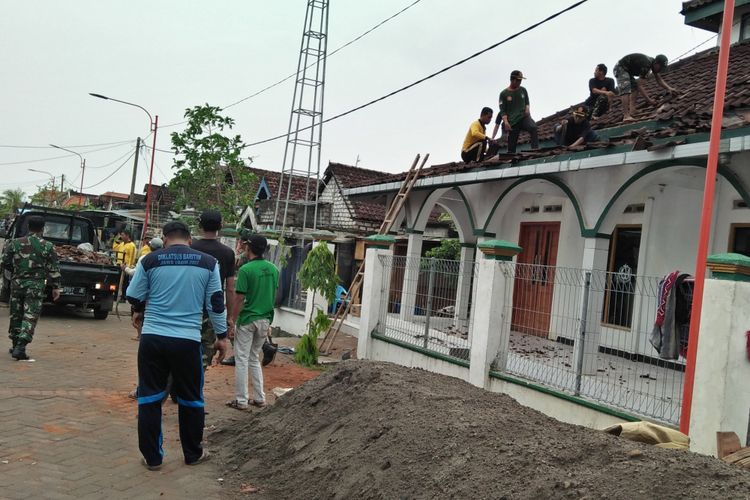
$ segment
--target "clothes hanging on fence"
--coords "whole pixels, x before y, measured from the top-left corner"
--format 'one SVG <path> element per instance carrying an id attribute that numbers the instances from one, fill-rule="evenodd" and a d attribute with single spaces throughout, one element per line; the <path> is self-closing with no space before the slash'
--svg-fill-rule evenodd
<path id="1" fill-rule="evenodd" d="M 690 318 L 690 311 L 692 304 L 692 288 L 691 276 L 674 271 L 660 281 L 657 302 L 657 311 L 654 327 L 650 335 L 649 340 L 658 353 L 660 358 L 673 360 L 686 355 Z"/>

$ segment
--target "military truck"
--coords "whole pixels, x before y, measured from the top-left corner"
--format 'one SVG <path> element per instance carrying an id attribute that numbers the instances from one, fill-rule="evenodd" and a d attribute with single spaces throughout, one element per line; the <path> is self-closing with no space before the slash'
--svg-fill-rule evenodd
<path id="1" fill-rule="evenodd" d="M 78 212 L 35 206 L 26 204 L 21 210 L 7 230 L 0 230 L 0 236 L 7 240 L 25 236 L 28 232 L 28 218 L 35 215 L 45 218 L 44 239 L 54 244 L 58 255 L 61 278 L 60 298 L 53 305 L 87 311 L 93 310 L 93 318 L 101 320 L 106 319 L 113 307 L 114 301 L 117 296 L 120 279 L 121 269 L 110 255 L 100 252 L 99 243 L 95 227 L 91 220 L 81 216 Z M 4 269 L 0 294 L 0 301 L 8 302 L 10 289 L 10 272 Z M 48 286 L 46 302 L 52 304 L 51 290 Z M 92 250 L 78 248 L 80 244 L 89 243 Z"/>

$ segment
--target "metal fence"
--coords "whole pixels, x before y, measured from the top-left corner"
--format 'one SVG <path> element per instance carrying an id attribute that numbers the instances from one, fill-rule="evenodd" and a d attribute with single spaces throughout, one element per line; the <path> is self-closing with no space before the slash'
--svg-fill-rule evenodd
<path id="1" fill-rule="evenodd" d="M 462 262 L 450 260 L 419 258 L 409 258 L 402 256 L 379 256 L 384 272 L 384 276 L 378 330 L 382 335 L 444 355 L 468 362 L 471 343 L 471 309 L 473 284 L 476 278 L 476 264 L 472 261 Z"/>
<path id="2" fill-rule="evenodd" d="M 608 406 L 671 423 L 678 423 L 682 393 L 684 358 L 669 360 L 660 359 L 649 341 L 657 313 L 660 278 L 634 275 L 626 271 L 617 273 L 513 263 L 504 263 L 506 286 L 503 331 L 509 334 L 508 349 L 501 349 L 495 362 L 496 369 L 545 386 L 593 400 Z M 681 343 L 688 340 L 684 334 Z"/>

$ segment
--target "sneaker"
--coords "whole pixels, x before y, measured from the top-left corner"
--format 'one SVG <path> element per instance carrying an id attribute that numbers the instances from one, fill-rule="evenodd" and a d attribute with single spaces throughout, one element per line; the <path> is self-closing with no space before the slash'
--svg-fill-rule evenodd
<path id="1" fill-rule="evenodd" d="M 230 357 L 225 359 L 221 361 L 221 364 L 227 366 L 235 366 L 235 357 L 233 356 Z"/>
<path id="2" fill-rule="evenodd" d="M 18 361 L 26 360 L 30 359 L 26 352 L 25 344 L 16 345 L 12 352 L 12 357 Z"/>
<path id="3" fill-rule="evenodd" d="M 162 468 L 162 464 L 154 465 L 149 465 L 146 460 L 145 458 L 141 458 L 141 463 L 144 467 L 150 471 L 157 471 L 161 469 Z"/>
<path id="4" fill-rule="evenodd" d="M 249 403 L 249 404 L 255 407 L 262 408 L 263 408 L 267 407 L 267 403 L 264 401 L 255 401 L 255 400 Z"/>
<path id="5" fill-rule="evenodd" d="M 203 450 L 202 455 L 196 460 L 194 462 L 190 462 L 190 463 L 186 462 L 186 464 L 191 466 L 196 465 L 197 465 L 206 461 L 210 458 L 210 454 L 208 450 L 204 449 Z"/>

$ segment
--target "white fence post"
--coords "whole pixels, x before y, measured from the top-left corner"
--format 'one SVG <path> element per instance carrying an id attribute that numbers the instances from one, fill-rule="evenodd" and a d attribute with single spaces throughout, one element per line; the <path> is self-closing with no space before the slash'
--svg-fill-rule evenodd
<path id="1" fill-rule="evenodd" d="M 400 318 L 407 321 L 412 320 L 414 316 L 420 271 L 421 255 L 423 236 L 421 232 L 413 232 L 408 235 L 408 243 L 403 276 L 403 282 L 401 288 Z"/>
<path id="2" fill-rule="evenodd" d="M 509 322 L 503 320 L 503 316 L 509 309 L 505 308 L 505 302 L 513 297 L 506 297 L 506 277 L 504 271 L 505 262 L 509 261 L 522 249 L 511 243 L 500 240 L 489 240 L 478 245 L 483 255 L 479 262 L 476 301 L 473 305 L 473 332 L 470 353 L 470 365 L 469 382 L 477 387 L 487 388 L 489 384 L 489 371 L 492 363 L 500 352 L 507 354 L 509 338 Z"/>
<path id="3" fill-rule="evenodd" d="M 582 312 L 586 315 L 580 319 L 586 323 L 586 332 L 583 338 L 577 333 L 574 341 L 584 344 L 575 347 L 572 365 L 580 368 L 580 373 L 584 375 L 597 375 L 597 363 L 601 333 L 601 322 L 597 317 L 597 310 L 601 310 L 602 306 L 600 297 L 588 297 L 588 307 Z M 609 245 L 609 240 L 602 238 L 585 238 L 584 243 L 581 278 L 581 303 L 587 302 L 583 295 L 591 293 L 589 289 L 583 286 L 586 271 L 591 271 L 592 286 L 596 290 L 602 290 L 606 288 L 607 273 L 602 271 L 607 270 L 607 260 Z"/>
<path id="4" fill-rule="evenodd" d="M 376 329 L 381 315 L 381 307 L 387 307 L 388 301 L 382 301 L 382 293 L 388 293 L 390 286 L 391 273 L 385 273 L 385 269 L 379 256 L 393 256 L 392 246 L 395 241 L 394 237 L 386 235 L 374 235 L 365 240 L 368 246 L 365 257 L 365 263 L 364 280 L 362 286 L 362 293 L 361 312 L 358 339 L 357 358 L 362 359 L 369 359 L 372 343 L 371 332 Z"/>
<path id="5" fill-rule="evenodd" d="M 719 254 L 708 257 L 708 266 L 713 272 L 713 278 L 705 281 L 697 355 L 695 363 L 695 374 L 690 423 L 691 450 L 700 453 L 716 455 L 716 431 L 733 431 L 739 436 L 741 444 L 746 445 L 750 423 L 750 391 L 747 384 L 750 379 L 750 362 L 746 334 L 750 326 L 750 258 L 737 254 Z"/>
<path id="6" fill-rule="evenodd" d="M 473 260 L 476 245 L 472 243 L 462 243 L 458 272 L 457 288 L 454 312 L 454 324 L 457 329 L 468 329 L 469 306 L 472 288 L 472 278 L 474 275 L 474 264 Z"/>

